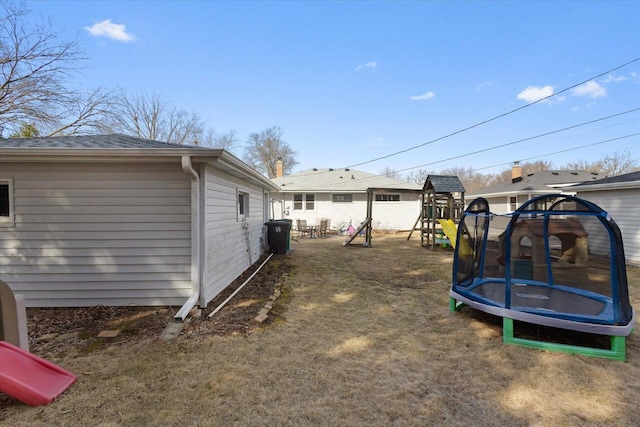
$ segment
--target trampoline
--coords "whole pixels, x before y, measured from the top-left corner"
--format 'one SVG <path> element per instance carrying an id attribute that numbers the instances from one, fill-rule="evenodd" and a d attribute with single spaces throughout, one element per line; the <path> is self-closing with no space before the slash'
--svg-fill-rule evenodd
<path id="1" fill-rule="evenodd" d="M 595 204 L 576 197 L 558 194 L 549 194 L 531 199 L 514 212 L 507 215 L 491 214 L 488 202 L 482 198 L 475 199 L 465 211 L 458 228 L 454 256 L 450 311 L 459 311 L 464 305 L 503 318 L 503 342 L 512 344 L 621 360 L 625 359 L 625 338 L 631 333 L 635 319 L 635 313 L 629 302 L 624 251 L 620 230 L 608 214 Z M 586 347 L 514 337 L 514 320 L 561 329 L 610 336 L 611 348 Z"/>

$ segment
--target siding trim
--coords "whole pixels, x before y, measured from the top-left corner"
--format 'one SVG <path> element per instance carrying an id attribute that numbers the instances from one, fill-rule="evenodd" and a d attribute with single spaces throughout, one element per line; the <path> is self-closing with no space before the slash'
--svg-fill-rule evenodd
<path id="1" fill-rule="evenodd" d="M 15 209 L 14 188 L 14 184 L 13 177 L 8 177 L 0 176 L 0 184 L 8 186 L 8 216 L 4 216 L 0 217 L 0 227 L 5 228 L 13 228 L 15 225 Z"/>

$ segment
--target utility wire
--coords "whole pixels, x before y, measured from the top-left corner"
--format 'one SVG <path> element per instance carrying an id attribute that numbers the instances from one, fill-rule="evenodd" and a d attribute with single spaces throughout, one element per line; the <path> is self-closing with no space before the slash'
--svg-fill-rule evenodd
<path id="1" fill-rule="evenodd" d="M 551 142 L 555 142 L 564 139 L 573 138 L 587 134 L 592 132 L 627 124 L 638 122 L 640 121 L 640 117 L 639 119 L 634 119 L 627 121 L 607 126 L 602 127 L 595 129 L 587 130 L 583 132 L 571 134 L 564 137 L 549 141 L 547 143 Z M 523 162 L 529 160 L 530 158 L 524 159 L 519 159 L 502 163 L 493 166 L 478 168 L 480 169 L 471 168 L 471 170 L 479 170 L 488 169 L 492 167 L 500 166 L 505 165 L 512 165 L 514 161 Z"/>
<path id="2" fill-rule="evenodd" d="M 485 148 L 480 150 L 451 157 L 416 166 L 414 166 L 396 171 L 397 172 L 404 172 L 415 169 L 465 157 L 520 143 L 551 135 L 572 129 L 610 119 L 616 117 L 635 112 L 640 111 L 640 108 L 636 108 L 578 124 L 555 130 L 518 140 Z M 297 174 L 296 177 L 302 177 L 327 173 L 330 171 L 321 171 L 316 173 L 301 174 Z M 381 174 L 357 179 L 358 180 L 363 180 L 376 178 L 385 175 Z M 522 159 L 519 161 L 523 161 L 527 159 Z"/>
<path id="3" fill-rule="evenodd" d="M 584 148 L 591 147 L 609 142 L 617 141 L 622 139 L 629 138 L 640 135 L 640 132 L 639 132 L 614 138 L 608 139 L 604 141 L 593 142 L 590 144 L 581 145 L 577 147 L 569 148 L 551 153 L 543 154 L 539 156 L 527 157 L 526 159 L 522 159 L 519 161 L 525 162 L 528 160 L 538 159 L 542 157 L 553 156 L 557 154 L 565 153 L 570 151 L 581 150 Z M 488 169 L 495 166 L 490 166 L 475 170 Z"/>
<path id="4" fill-rule="evenodd" d="M 502 144 L 471 152 L 435 161 L 417 166 L 412 167 L 399 170 L 396 172 L 403 172 L 409 170 L 457 159 L 493 150 L 543 137 L 568 130 L 605 120 L 622 115 L 638 111 L 640 110 L 640 108 L 637 108 L 630 110 L 605 117 L 586 122 L 579 124 L 556 130 L 530 137 L 507 143 Z"/>
<path id="5" fill-rule="evenodd" d="M 538 158 L 540 158 L 572 151 L 620 140 L 640 135 L 640 132 L 626 135 L 597 142 L 586 144 L 571 148 L 526 158 L 520 159 L 520 161 L 526 161 Z M 471 170 L 476 172 L 482 170 L 489 169 L 500 166 L 510 165 L 513 162 L 508 162 L 480 168 L 472 168 Z M 365 177 L 357 178 L 354 180 L 350 180 L 350 182 L 360 182 L 372 179 L 378 178 L 383 175 L 372 175 Z M 315 187 L 311 188 L 300 188 L 299 191 L 313 191 Z M 348 190 L 340 192 L 349 192 Z M 402 171 L 408 170 L 406 168 Z M 446 161 L 447 159 L 440 161 Z"/>
<path id="6" fill-rule="evenodd" d="M 640 132 L 635 133 L 622 136 L 601 141 L 596 142 L 582 145 L 566 149 L 553 152 L 521 159 L 520 160 L 521 162 L 525 162 L 530 160 L 542 158 L 554 155 L 582 149 L 611 142 L 620 140 L 640 135 Z M 490 166 L 486 166 L 481 168 L 471 168 L 472 171 L 476 172 L 501 166 L 505 166 L 513 164 L 512 162 L 506 162 Z"/>
<path id="7" fill-rule="evenodd" d="M 525 105 L 464 128 L 434 139 L 421 144 L 386 155 L 362 162 L 347 166 L 347 168 L 352 168 L 399 155 L 434 143 L 468 131 L 475 128 L 509 115 L 534 105 L 561 94 L 595 79 L 610 73 L 636 62 L 640 61 L 640 58 L 636 58 L 590 78 L 579 83 L 575 84 L 543 98 Z"/>
<path id="8" fill-rule="evenodd" d="M 620 137 L 597 142 L 574 147 L 572 148 L 557 151 L 527 158 L 521 159 L 522 162 L 531 160 L 568 152 L 582 149 L 588 147 L 594 146 L 627 138 L 634 136 L 640 135 L 640 133 L 635 133 Z M 511 162 L 507 162 L 490 166 L 486 166 L 481 168 L 474 168 L 470 170 L 476 172 L 497 167 L 502 166 L 506 166 L 511 164 Z"/>

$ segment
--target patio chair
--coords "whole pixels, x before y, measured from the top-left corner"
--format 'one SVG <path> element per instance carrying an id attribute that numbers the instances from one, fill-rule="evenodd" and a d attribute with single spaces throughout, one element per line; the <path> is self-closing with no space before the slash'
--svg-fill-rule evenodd
<path id="1" fill-rule="evenodd" d="M 320 224 L 317 232 L 318 236 L 318 237 L 322 237 L 326 238 L 326 236 L 328 225 L 328 220 L 326 219 L 322 219 L 320 222 Z"/>
<path id="2" fill-rule="evenodd" d="M 305 234 L 309 235 L 309 229 L 308 229 L 306 220 L 296 219 L 297 229 L 299 236 L 304 236 Z"/>

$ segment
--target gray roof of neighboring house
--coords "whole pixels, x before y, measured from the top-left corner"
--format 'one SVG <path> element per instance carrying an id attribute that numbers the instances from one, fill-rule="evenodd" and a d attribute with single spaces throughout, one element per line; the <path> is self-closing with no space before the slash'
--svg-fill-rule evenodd
<path id="1" fill-rule="evenodd" d="M 640 188 L 640 171 L 636 171 L 630 173 L 604 178 L 582 183 L 571 187 L 572 190 L 579 191 L 591 191 L 626 188 Z"/>
<path id="2" fill-rule="evenodd" d="M 448 193 L 465 192 L 465 189 L 461 182 L 457 176 L 443 175 L 428 175 L 422 190 L 426 191 L 432 189 L 437 193 Z"/>
<path id="3" fill-rule="evenodd" d="M 14 138 L 4 139 L 0 138 L 0 149 L 5 148 L 46 148 L 69 149 L 147 149 L 151 148 L 170 149 L 200 148 L 192 146 L 176 144 L 152 140 L 148 140 L 120 134 L 110 134 L 106 135 L 82 135 L 27 138 Z"/>
<path id="4" fill-rule="evenodd" d="M 537 172 L 523 176 L 522 179 L 516 182 L 510 182 L 476 190 L 469 196 L 490 196 L 511 194 L 536 193 L 546 193 L 573 185 L 597 179 L 598 175 L 594 173 L 585 171 L 552 170 Z"/>
<path id="5" fill-rule="evenodd" d="M 390 178 L 365 172 L 347 168 L 333 169 L 316 169 L 314 168 L 277 178 L 271 180 L 279 187 L 281 192 L 364 192 L 369 188 L 382 188 L 419 190 L 420 186 Z"/>

